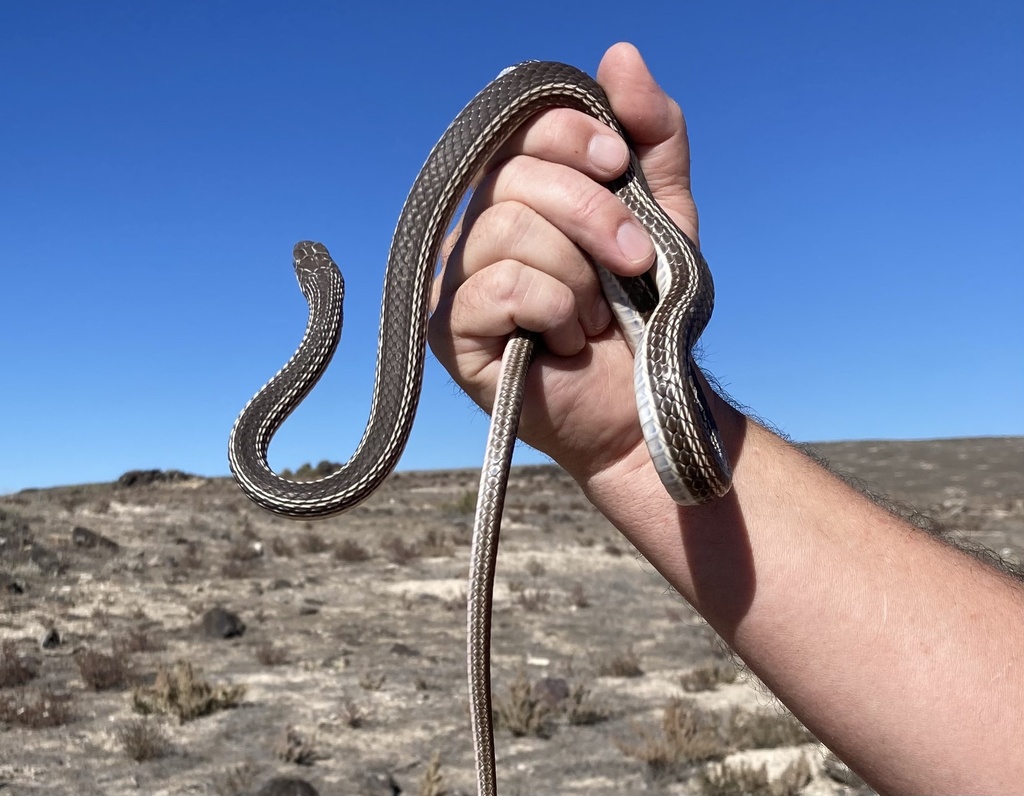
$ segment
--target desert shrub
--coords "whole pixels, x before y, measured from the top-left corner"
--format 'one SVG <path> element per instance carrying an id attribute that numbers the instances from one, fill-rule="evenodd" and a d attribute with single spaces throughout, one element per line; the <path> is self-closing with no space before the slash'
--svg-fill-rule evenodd
<path id="1" fill-rule="evenodd" d="M 133 692 L 132 698 L 134 710 L 144 715 L 155 713 L 174 714 L 182 722 L 208 715 L 219 710 L 235 707 L 244 695 L 246 686 L 216 686 L 198 677 L 191 663 L 179 660 L 172 668 L 159 667 L 153 687 L 138 687 Z"/>
<path id="2" fill-rule="evenodd" d="M 21 686 L 33 679 L 36 675 L 36 669 L 34 665 L 25 659 L 18 655 L 14 642 L 8 639 L 0 645 L 0 688 L 8 688 Z"/>
<path id="3" fill-rule="evenodd" d="M 773 748 L 783 746 L 793 746 L 816 742 L 816 738 L 790 712 L 767 709 L 750 712 L 737 709 L 731 713 L 728 718 L 726 731 L 731 742 L 738 749 Z"/>
<path id="4" fill-rule="evenodd" d="M 629 647 L 625 650 L 599 662 L 598 667 L 598 673 L 603 676 L 622 677 L 641 677 L 644 673 L 640 665 L 640 657 Z"/>
<path id="5" fill-rule="evenodd" d="M 696 667 L 680 677 L 680 683 L 684 691 L 690 693 L 714 690 L 718 685 L 732 683 L 736 680 L 738 672 L 735 666 L 730 663 L 712 660 Z"/>
<path id="6" fill-rule="evenodd" d="M 644 762 L 653 778 L 660 779 L 680 777 L 694 764 L 723 757 L 733 750 L 722 735 L 718 718 L 714 713 L 701 710 L 692 700 L 672 699 L 664 709 L 661 727 L 657 730 L 639 726 L 635 728 L 638 740 L 632 741 L 617 740 L 616 744 L 624 754 Z"/>
<path id="7" fill-rule="evenodd" d="M 122 655 L 113 654 L 109 655 L 95 650 L 86 649 L 77 653 L 74 658 L 83 681 L 88 687 L 96 691 L 113 689 L 124 686 L 128 680 L 129 670 L 126 658 Z"/>
<path id="8" fill-rule="evenodd" d="M 254 764 L 248 761 L 229 768 L 213 776 L 213 787 L 217 796 L 238 796 L 252 792 L 258 771 Z"/>
<path id="9" fill-rule="evenodd" d="M 330 546 L 321 534 L 315 531 L 307 530 L 298 539 L 297 544 L 300 551 L 307 554 L 316 554 L 324 552 L 330 549 Z"/>
<path id="10" fill-rule="evenodd" d="M 381 548 L 388 560 L 397 565 L 405 565 L 420 555 L 419 551 L 414 545 L 409 545 L 400 537 L 393 535 L 389 535 L 382 541 Z"/>
<path id="11" fill-rule="evenodd" d="M 606 707 L 592 700 L 590 696 L 590 691 L 583 685 L 578 685 L 572 689 L 564 707 L 566 717 L 570 725 L 580 726 L 597 724 L 609 719 L 609 712 Z"/>
<path id="12" fill-rule="evenodd" d="M 420 557 L 451 557 L 454 553 L 454 543 L 447 535 L 434 529 L 427 530 L 415 546 Z"/>
<path id="13" fill-rule="evenodd" d="M 290 545 L 281 537 L 274 537 L 271 542 L 271 549 L 274 555 L 283 558 L 289 558 L 293 557 L 295 553 L 294 548 Z"/>
<path id="14" fill-rule="evenodd" d="M 147 719 L 135 719 L 124 723 L 117 731 L 117 737 L 118 741 L 128 757 L 137 762 L 141 762 L 161 757 L 167 753 L 170 744 L 169 739 L 161 727 Z"/>
<path id="15" fill-rule="evenodd" d="M 344 539 L 335 545 L 333 555 L 336 560 L 352 563 L 362 562 L 370 559 L 370 553 L 363 547 L 355 541 L 348 539 Z"/>
<path id="16" fill-rule="evenodd" d="M 23 692 L 0 696 L 0 722 L 29 729 L 41 729 L 62 726 L 72 720 L 74 715 L 71 703 L 73 697 L 69 694 L 59 694 L 49 689 L 44 689 L 34 694 Z"/>
<path id="17" fill-rule="evenodd" d="M 494 695 L 492 712 L 495 728 L 509 731 L 513 736 L 524 736 L 549 737 L 553 729 L 552 723 L 553 709 L 550 704 L 534 695 L 532 686 L 524 671 L 520 670 L 504 694 Z"/>
<path id="18" fill-rule="evenodd" d="M 312 765 L 319 757 L 311 740 L 304 738 L 294 727 L 287 727 L 275 747 L 275 755 L 280 761 L 302 765 Z"/>

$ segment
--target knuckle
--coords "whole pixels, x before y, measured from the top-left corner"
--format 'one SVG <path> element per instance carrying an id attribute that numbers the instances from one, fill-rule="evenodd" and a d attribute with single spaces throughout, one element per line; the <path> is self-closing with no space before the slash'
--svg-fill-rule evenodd
<path id="1" fill-rule="evenodd" d="M 566 192 L 568 203 L 574 219 L 583 227 L 587 229 L 608 227 L 613 221 L 616 215 L 616 207 L 612 194 L 595 183 L 576 180 L 569 186 Z"/>

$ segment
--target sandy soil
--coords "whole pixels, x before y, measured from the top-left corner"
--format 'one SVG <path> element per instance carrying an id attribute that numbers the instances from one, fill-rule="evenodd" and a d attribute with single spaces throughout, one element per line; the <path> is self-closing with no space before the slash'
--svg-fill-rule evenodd
<path id="1" fill-rule="evenodd" d="M 399 472 L 365 505 L 342 517 L 315 524 L 281 521 L 250 506 L 227 478 L 160 478 L 152 483 L 83 485 L 0 496 L 0 634 L 8 654 L 0 674 L 20 666 L 35 677 L 1 689 L 0 788 L 6 794 L 254 794 L 274 776 L 302 777 L 321 794 L 459 794 L 473 791 L 464 668 L 465 586 L 475 471 Z M 497 733 L 501 793 L 547 794 L 699 793 L 698 766 L 675 768 L 665 776 L 627 751 L 660 736 L 663 710 L 680 695 L 707 711 L 781 714 L 759 690 L 742 681 L 684 695 L 680 678 L 719 654 L 713 634 L 583 498 L 575 484 L 555 467 L 517 468 L 510 489 L 496 586 L 493 667 L 496 693 L 506 698 L 518 674 L 555 695 L 565 686 L 576 695 L 554 707 L 537 734 Z M 1024 437 L 920 442 L 855 442 L 815 446 L 836 468 L 924 512 L 964 536 L 1019 563 L 1024 555 Z M 213 684 L 246 686 L 239 705 L 185 723 L 160 715 L 148 720 L 168 741 L 163 755 L 139 763 L 129 758 L 120 738 L 139 718 L 133 710 L 133 687 L 152 685 L 157 669 L 188 660 Z M 868 793 L 835 780 L 819 745 L 783 742 L 768 749 L 739 749 L 727 761 L 767 762 L 772 777 L 802 755 L 811 773 L 803 794 Z M 126 680 L 99 691 L 89 686 L 79 666 L 85 652 L 112 653 L 129 668 Z M 67 722 L 51 727 L 25 726 L 18 711 L 32 711 L 39 694 L 51 695 L 72 711 Z M 218 605 L 240 616 L 246 631 L 229 639 L 213 638 L 203 631 L 203 614 Z M 441 781 L 430 787 L 422 782 L 435 755 Z M 39 642 L 55 629 L 60 643 L 43 649 Z M 105 545 L 77 528 L 90 530 L 117 545 Z"/>

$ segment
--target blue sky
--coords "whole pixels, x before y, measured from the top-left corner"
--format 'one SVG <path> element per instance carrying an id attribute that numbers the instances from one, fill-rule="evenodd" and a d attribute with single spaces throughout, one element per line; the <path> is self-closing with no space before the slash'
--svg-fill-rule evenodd
<path id="1" fill-rule="evenodd" d="M 381 279 L 389 239 L 406 193 L 429 148 L 466 101 L 505 66 L 529 58 L 567 61 L 592 72 L 605 48 L 617 40 L 633 41 L 688 116 L 704 250 L 715 274 L 718 303 L 705 339 L 708 366 L 738 399 L 798 440 L 1024 434 L 1024 3 L 787 2 L 541 3 L 384 4 L 310 3 L 4 3 L 0 8 L 0 259 L 5 277 L 0 325 L 0 493 L 27 487 L 114 479 L 127 469 L 157 467 L 225 475 L 227 434 L 241 405 L 293 351 L 305 324 L 305 306 L 290 267 L 291 246 L 304 237 L 325 241 L 347 276 L 346 328 L 329 376 L 280 433 L 270 453 L 276 467 L 350 456 L 368 411 Z M 480 460 L 487 422 L 431 360 L 418 422 L 401 466 L 408 468 L 475 466 Z M 521 449 L 516 461 L 538 461 L 540 455 Z"/>

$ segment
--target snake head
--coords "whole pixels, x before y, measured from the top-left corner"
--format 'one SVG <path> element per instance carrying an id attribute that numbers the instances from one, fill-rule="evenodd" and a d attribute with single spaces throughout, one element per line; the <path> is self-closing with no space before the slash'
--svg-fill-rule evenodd
<path id="1" fill-rule="evenodd" d="M 324 244 L 311 241 L 301 241 L 293 248 L 293 259 L 295 272 L 301 289 L 308 301 L 312 302 L 310 290 L 326 295 L 330 291 L 325 288 L 329 286 L 344 293 L 344 280 L 338 267 Z"/>

